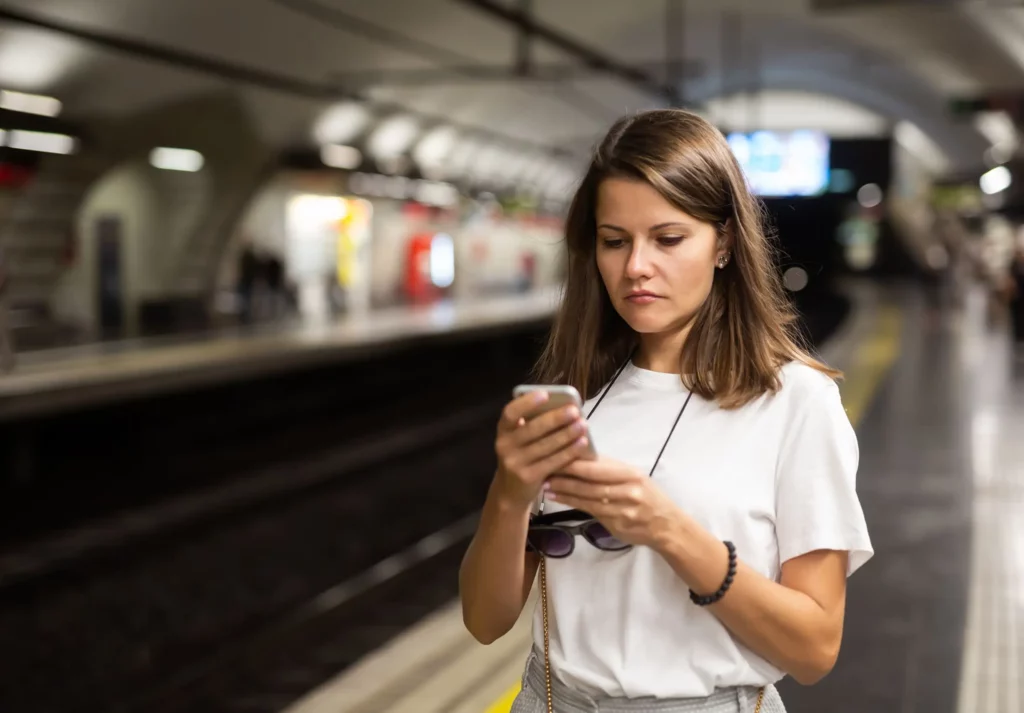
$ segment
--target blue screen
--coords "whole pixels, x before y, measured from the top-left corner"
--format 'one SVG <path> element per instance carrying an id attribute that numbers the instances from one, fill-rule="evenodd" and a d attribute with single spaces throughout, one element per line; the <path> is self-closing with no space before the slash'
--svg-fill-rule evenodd
<path id="1" fill-rule="evenodd" d="M 820 195 L 827 190 L 829 182 L 829 138 L 825 133 L 811 130 L 800 130 L 789 132 L 758 131 L 750 134 L 730 133 L 727 138 L 730 146 L 745 174 L 752 192 L 761 196 L 807 196 Z"/>

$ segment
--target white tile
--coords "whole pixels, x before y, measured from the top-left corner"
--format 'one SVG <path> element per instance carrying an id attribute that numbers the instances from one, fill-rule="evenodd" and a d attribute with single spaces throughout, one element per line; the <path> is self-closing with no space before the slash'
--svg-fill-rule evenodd
<path id="1" fill-rule="evenodd" d="M 1024 682 L 1024 525 L 1024 382 L 1013 375 L 1010 346 L 1006 334 L 985 329 L 979 315 L 963 321 L 965 379 L 967 388 L 974 483 L 972 564 L 968 614 L 957 713 L 1023 713 L 1021 687 Z"/>

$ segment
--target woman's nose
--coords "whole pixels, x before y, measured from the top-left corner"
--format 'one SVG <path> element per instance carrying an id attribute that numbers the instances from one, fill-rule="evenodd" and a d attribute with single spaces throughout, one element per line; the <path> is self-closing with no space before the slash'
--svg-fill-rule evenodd
<path id="1" fill-rule="evenodd" d="M 650 272 L 650 261 L 643 246 L 638 242 L 633 245 L 626 267 L 626 276 L 631 279 L 635 279 L 648 276 Z"/>

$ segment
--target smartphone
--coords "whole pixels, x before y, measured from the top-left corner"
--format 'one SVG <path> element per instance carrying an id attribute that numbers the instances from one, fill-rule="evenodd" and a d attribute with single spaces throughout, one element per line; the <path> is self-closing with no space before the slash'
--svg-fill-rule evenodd
<path id="1" fill-rule="evenodd" d="M 518 398 L 527 394 L 539 391 L 544 391 L 548 393 L 548 399 L 537 407 L 526 416 L 527 421 L 550 411 L 572 405 L 576 406 L 582 414 L 583 408 L 583 400 L 575 387 L 567 385 L 545 385 L 523 384 L 516 386 L 513 390 L 513 397 Z M 588 443 L 584 458 L 593 459 L 598 456 L 588 427 L 587 434 Z"/>

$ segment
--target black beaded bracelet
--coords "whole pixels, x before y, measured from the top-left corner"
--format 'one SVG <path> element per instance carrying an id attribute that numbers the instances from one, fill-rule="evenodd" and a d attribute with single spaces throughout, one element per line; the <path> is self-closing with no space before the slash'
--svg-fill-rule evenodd
<path id="1" fill-rule="evenodd" d="M 690 597 L 692 602 L 700 606 L 707 606 L 715 603 L 722 599 L 734 580 L 737 569 L 737 559 L 735 546 L 729 541 L 724 541 L 729 553 L 729 565 L 727 574 L 721 586 L 714 594 L 702 596 L 697 594 L 690 590 Z"/>

